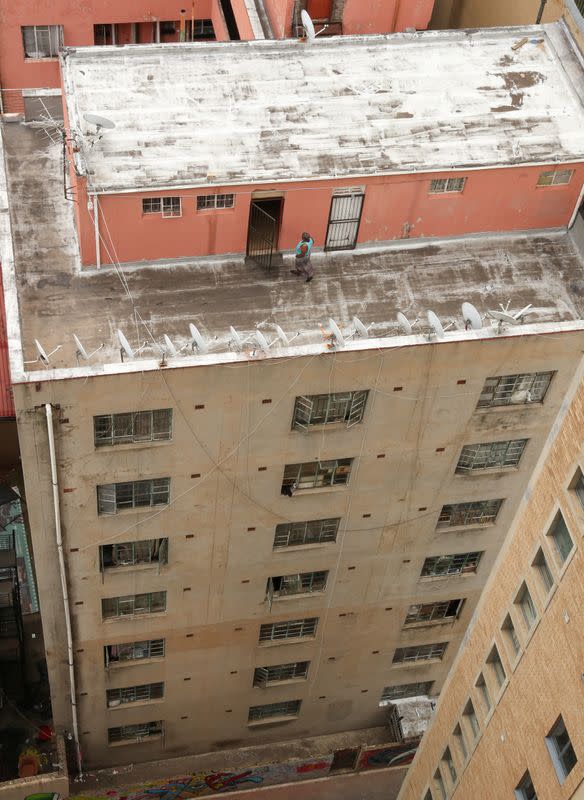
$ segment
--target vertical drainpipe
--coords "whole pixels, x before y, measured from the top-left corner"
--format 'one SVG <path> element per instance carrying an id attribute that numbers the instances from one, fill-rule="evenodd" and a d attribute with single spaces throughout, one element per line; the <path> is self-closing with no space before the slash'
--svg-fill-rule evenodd
<path id="1" fill-rule="evenodd" d="M 69 670 L 69 677 L 73 734 L 76 752 L 76 758 L 79 777 L 83 776 L 77 712 L 72 633 L 68 593 L 61 527 L 59 491 L 55 450 L 52 410 L 52 405 L 48 402 L 45 406 L 49 448 L 55 524 L 55 535 L 57 547 L 62 594 L 63 599 L 67 645 L 67 658 Z"/>
<path id="2" fill-rule="evenodd" d="M 401 0 L 395 0 L 395 4 L 393 16 L 392 27 L 390 32 L 393 33 L 396 31 L 396 27 L 400 8 L 401 4 Z"/>
<path id="3" fill-rule="evenodd" d="M 92 199 L 93 207 L 94 234 L 95 236 L 95 246 L 96 268 L 100 269 L 101 264 L 100 257 L 100 242 L 99 219 L 99 208 L 97 195 L 94 194 Z"/>

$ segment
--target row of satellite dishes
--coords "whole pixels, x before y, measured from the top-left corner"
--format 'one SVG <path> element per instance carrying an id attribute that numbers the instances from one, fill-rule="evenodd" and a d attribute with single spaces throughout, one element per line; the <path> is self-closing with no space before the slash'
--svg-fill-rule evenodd
<path id="1" fill-rule="evenodd" d="M 278 325 L 274 325 L 275 338 L 269 341 L 265 333 L 258 329 L 246 336 L 242 336 L 234 327 L 230 326 L 229 348 L 239 353 L 247 347 L 254 357 L 259 350 L 268 355 L 273 345 L 278 343 L 283 347 L 289 347 L 292 341 L 300 336 L 300 331 L 290 336 Z M 156 347 L 163 359 L 177 357 L 187 351 L 201 355 L 209 353 L 211 345 L 194 324 L 190 322 L 188 339 L 185 345 L 177 346 L 167 334 L 163 334 L 163 344 L 155 342 L 152 346 Z M 371 326 L 367 327 L 358 317 L 353 316 L 353 329 L 344 334 L 333 318 L 328 319 L 328 328 L 321 327 L 324 338 L 330 348 L 343 348 L 347 341 L 357 337 L 364 339 L 369 338 Z M 531 304 L 516 312 L 511 312 L 507 302 L 506 306 L 500 305 L 500 310 L 490 310 L 485 314 L 496 328 L 496 333 L 501 333 L 505 326 L 522 324 L 526 315 L 531 312 Z M 435 312 L 429 310 L 426 315 L 428 330 L 425 335 L 429 341 L 444 339 L 447 331 L 456 324 L 453 320 L 444 326 Z M 474 305 L 465 301 L 461 307 L 465 330 L 479 330 L 483 328 L 484 319 Z M 117 329 L 116 333 L 122 362 L 127 358 L 132 360 L 148 347 L 149 343 L 145 342 L 137 348 L 133 348 L 122 330 Z M 77 362 L 89 360 L 106 345 L 102 344 L 91 353 L 86 349 L 77 335 L 73 333 Z M 405 336 L 414 335 L 419 319 L 410 322 L 402 312 L 397 312 L 396 322 L 400 331 Z M 39 341 L 34 339 L 38 359 L 24 363 L 28 364 L 40 362 L 49 366 L 51 356 L 60 349 L 62 345 L 47 353 Z"/>

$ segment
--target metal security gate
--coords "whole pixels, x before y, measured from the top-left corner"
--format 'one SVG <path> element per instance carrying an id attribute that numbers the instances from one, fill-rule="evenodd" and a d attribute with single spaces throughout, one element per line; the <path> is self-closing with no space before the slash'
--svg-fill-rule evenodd
<path id="1" fill-rule="evenodd" d="M 247 249 L 247 256 L 255 261 L 258 265 L 268 269 L 272 267 L 273 254 L 275 249 L 278 230 L 278 223 L 277 219 L 265 211 L 257 204 L 252 202 L 250 210 L 250 214 Z"/>
<path id="2" fill-rule="evenodd" d="M 361 217 L 364 197 L 364 193 L 362 191 L 353 193 L 333 196 L 332 199 L 327 233 L 325 251 L 334 250 L 348 250 L 355 249 Z"/>

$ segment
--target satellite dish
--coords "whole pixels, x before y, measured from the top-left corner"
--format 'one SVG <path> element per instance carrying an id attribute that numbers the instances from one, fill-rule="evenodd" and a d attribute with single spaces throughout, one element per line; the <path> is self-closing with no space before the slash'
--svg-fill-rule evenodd
<path id="1" fill-rule="evenodd" d="M 112 129 L 116 127 L 113 121 L 105 117 L 95 114 L 89 113 L 85 113 L 83 116 L 86 122 L 92 125 L 96 126 L 98 132 L 102 129 Z"/>
<path id="2" fill-rule="evenodd" d="M 164 334 L 163 336 L 167 353 L 171 356 L 175 356 L 178 355 L 178 351 L 171 340 L 167 334 Z"/>
<path id="3" fill-rule="evenodd" d="M 412 335 L 412 325 L 407 318 L 402 312 L 397 312 L 397 321 L 399 325 L 403 332 L 407 335 Z"/>
<path id="4" fill-rule="evenodd" d="M 121 348 L 121 356 L 123 362 L 123 356 L 124 352 L 129 358 L 134 358 L 135 354 L 127 339 L 122 331 L 119 328 L 117 331 L 117 335 Z"/>
<path id="5" fill-rule="evenodd" d="M 474 330 L 480 330 L 483 326 L 483 322 L 480 314 L 474 305 L 468 302 L 464 302 L 462 305 L 462 313 L 465 324 L 465 329 L 470 328 Z"/>
<path id="6" fill-rule="evenodd" d="M 89 355 L 79 339 L 76 334 L 72 334 L 76 345 L 77 351 L 77 355 L 81 357 L 85 360 L 89 360 Z"/>
<path id="7" fill-rule="evenodd" d="M 505 323 L 513 325 L 517 325 L 520 324 L 520 318 L 517 318 L 513 315 L 505 311 L 490 310 L 486 313 L 493 319 L 496 320 L 500 323 Z"/>
<path id="8" fill-rule="evenodd" d="M 307 38 L 312 42 L 316 37 L 316 32 L 311 18 L 309 14 L 306 10 L 301 10 L 301 19 L 304 30 Z"/>
<path id="9" fill-rule="evenodd" d="M 445 339 L 445 334 L 444 329 L 437 315 L 433 311 L 429 310 L 427 313 L 427 317 L 428 323 L 431 328 L 438 339 Z"/>
<path id="10" fill-rule="evenodd" d="M 240 335 L 235 329 L 234 327 L 230 326 L 231 342 L 239 349 L 241 349 L 244 343 L 244 341 Z"/>
<path id="11" fill-rule="evenodd" d="M 369 334 L 368 330 L 358 317 L 354 316 L 353 319 L 353 323 L 355 327 L 357 333 L 360 337 L 364 338 L 368 338 Z"/>
<path id="12" fill-rule="evenodd" d="M 523 317 L 528 313 L 529 313 L 532 308 L 532 304 L 529 304 L 513 315 L 519 322 L 523 322 Z"/>
<path id="13" fill-rule="evenodd" d="M 49 363 L 49 358 L 46 352 L 38 340 L 34 338 L 35 345 L 38 353 L 39 359 L 43 362 L 47 364 Z"/>
<path id="14" fill-rule="evenodd" d="M 329 318 L 329 327 L 337 345 L 341 347 L 345 346 L 345 340 L 343 335 L 340 329 L 335 321 L 331 318 Z"/>
<path id="15" fill-rule="evenodd" d="M 269 353 L 269 349 L 270 345 L 263 334 L 260 330 L 256 330 L 255 337 L 258 345 L 266 354 Z"/>
<path id="16" fill-rule="evenodd" d="M 284 347 L 288 347 L 290 345 L 290 341 L 287 335 L 279 325 L 275 325 L 276 334 L 281 343 Z"/>
<path id="17" fill-rule="evenodd" d="M 191 346 L 197 348 L 198 352 L 203 354 L 208 353 L 209 348 L 207 343 L 197 328 L 194 324 L 190 323 L 189 325 L 189 329 L 191 336 Z"/>

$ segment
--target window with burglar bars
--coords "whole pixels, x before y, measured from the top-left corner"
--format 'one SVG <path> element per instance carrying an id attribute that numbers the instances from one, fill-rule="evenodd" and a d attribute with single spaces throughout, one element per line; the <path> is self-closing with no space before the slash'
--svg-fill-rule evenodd
<path id="1" fill-rule="evenodd" d="M 569 184 L 573 175 L 574 170 L 554 170 L 550 171 L 546 171 L 541 173 L 538 179 L 537 184 L 538 187 L 543 187 Z"/>
<path id="2" fill-rule="evenodd" d="M 170 440 L 172 436 L 172 409 L 157 410 L 100 415 L 94 417 L 94 442 L 96 447 L 110 445 L 166 440 Z"/>
<path id="3" fill-rule="evenodd" d="M 426 558 L 423 565 L 421 573 L 421 577 L 433 577 L 476 573 L 478 566 L 483 555 L 484 551 L 477 552 L 461 553 L 430 557 Z"/>
<path id="4" fill-rule="evenodd" d="M 142 214 L 161 214 L 163 218 L 178 217 L 182 215 L 181 196 L 175 196 L 171 197 L 164 197 L 142 198 Z"/>
<path id="5" fill-rule="evenodd" d="M 261 625 L 259 635 L 259 642 L 275 641 L 302 638 L 314 638 L 316 633 L 318 618 L 307 618 L 303 619 L 293 620 L 283 622 L 271 623 Z"/>
<path id="6" fill-rule="evenodd" d="M 495 469 L 517 466 L 521 458 L 528 440 L 524 439 L 518 439 L 499 442 L 495 442 L 466 445 L 462 449 L 456 469 L 456 474 L 465 473 L 476 470 Z"/>
<path id="7" fill-rule="evenodd" d="M 503 501 L 502 499 L 498 499 L 443 505 L 436 528 L 446 528 L 462 526 L 479 525 L 491 524 L 495 522 Z"/>
<path id="8" fill-rule="evenodd" d="M 164 683 L 160 682 L 115 689 L 107 689 L 106 696 L 107 705 L 110 707 L 147 701 L 164 698 Z"/>
<path id="9" fill-rule="evenodd" d="M 59 25 L 35 25 L 31 26 L 25 26 L 21 28 L 25 58 L 30 59 L 56 58 L 60 49 L 63 45 L 63 26 Z"/>
<path id="10" fill-rule="evenodd" d="M 249 708 L 248 722 L 258 722 L 267 719 L 285 717 L 296 717 L 299 713 L 302 700 L 293 700 L 276 703 L 254 706 Z"/>
<path id="11" fill-rule="evenodd" d="M 155 640 L 148 640 L 119 644 L 106 645 L 104 649 L 104 659 L 106 668 L 113 664 L 156 658 L 163 658 L 165 654 L 165 639 L 157 639 Z"/>
<path id="12" fill-rule="evenodd" d="M 193 40 L 215 40 L 216 38 L 213 23 L 211 19 L 200 19 L 198 20 L 194 20 L 194 33 Z"/>
<path id="13" fill-rule="evenodd" d="M 99 549 L 101 570 L 110 569 L 141 564 L 166 564 L 168 552 L 168 538 L 163 538 L 102 545 Z"/>
<path id="14" fill-rule="evenodd" d="M 160 478 L 112 484 L 97 485 L 97 505 L 99 514 L 115 514 L 119 511 L 127 508 L 148 507 L 168 504 L 170 499 L 170 478 Z"/>
<path id="15" fill-rule="evenodd" d="M 446 621 L 456 619 L 460 613 L 464 603 L 464 599 L 449 600 L 449 601 L 410 605 L 403 625 L 411 625 L 421 623 L 429 623 Z"/>
<path id="16" fill-rule="evenodd" d="M 518 405 L 543 402 L 553 376 L 555 372 L 546 372 L 510 375 L 498 377 L 490 377 L 486 380 L 478 402 L 477 408 L 511 405 Z"/>
<path id="17" fill-rule="evenodd" d="M 351 458 L 333 460 L 308 462 L 299 464 L 285 465 L 281 494 L 290 495 L 297 491 L 316 488 L 348 484 L 353 461 Z"/>
<path id="18" fill-rule="evenodd" d="M 269 578 L 267 582 L 266 595 L 269 599 L 298 594 L 321 592 L 325 590 L 328 576 L 328 571 L 317 571 L 315 572 L 297 573 L 281 576 L 274 576 Z"/>
<path id="19" fill-rule="evenodd" d="M 337 534 L 341 518 L 330 518 L 328 519 L 316 520 L 293 523 L 285 523 L 277 525 L 276 528 L 273 547 L 277 549 L 312 544 L 316 544 L 336 541 Z"/>
<path id="20" fill-rule="evenodd" d="M 304 661 L 277 665 L 260 667 L 255 668 L 253 680 L 253 686 L 259 688 L 263 688 L 270 685 L 292 680 L 306 680 L 308 675 L 309 661 Z"/>
<path id="21" fill-rule="evenodd" d="M 311 426 L 336 423 L 344 423 L 348 428 L 361 422 L 363 418 L 368 396 L 368 391 L 362 390 L 350 392 L 297 397 L 296 399 L 292 425 L 293 429 L 305 431 Z"/>
<path id="22" fill-rule="evenodd" d="M 163 734 L 163 721 L 151 721 L 151 722 L 108 728 L 108 743 L 111 744 L 118 742 L 128 742 L 139 743 L 152 738 L 160 738 Z"/>
<path id="23" fill-rule="evenodd" d="M 234 207 L 235 198 L 235 194 L 212 194 L 210 195 L 203 195 L 197 196 L 197 210 L 218 209 L 226 209 Z"/>
<path id="24" fill-rule="evenodd" d="M 448 644 L 448 642 L 440 642 L 442 643 L 424 644 L 401 648 L 395 650 L 392 662 L 393 664 L 433 660 L 442 660 Z"/>
<path id="25" fill-rule="evenodd" d="M 123 596 L 102 599 L 102 618 L 106 619 L 147 614 L 160 613 L 166 611 L 166 591 L 161 591 L 132 595 Z"/>
<path id="26" fill-rule="evenodd" d="M 429 695 L 433 685 L 434 681 L 428 681 L 424 682 L 417 682 L 393 686 L 384 687 L 381 698 L 379 702 L 379 706 L 385 706 L 396 700 L 412 697 L 425 696 Z"/>
<path id="27" fill-rule="evenodd" d="M 464 189 L 466 181 L 466 177 L 460 178 L 436 179 L 431 181 L 430 188 L 430 193 L 436 194 L 441 193 L 451 193 L 462 192 Z"/>

